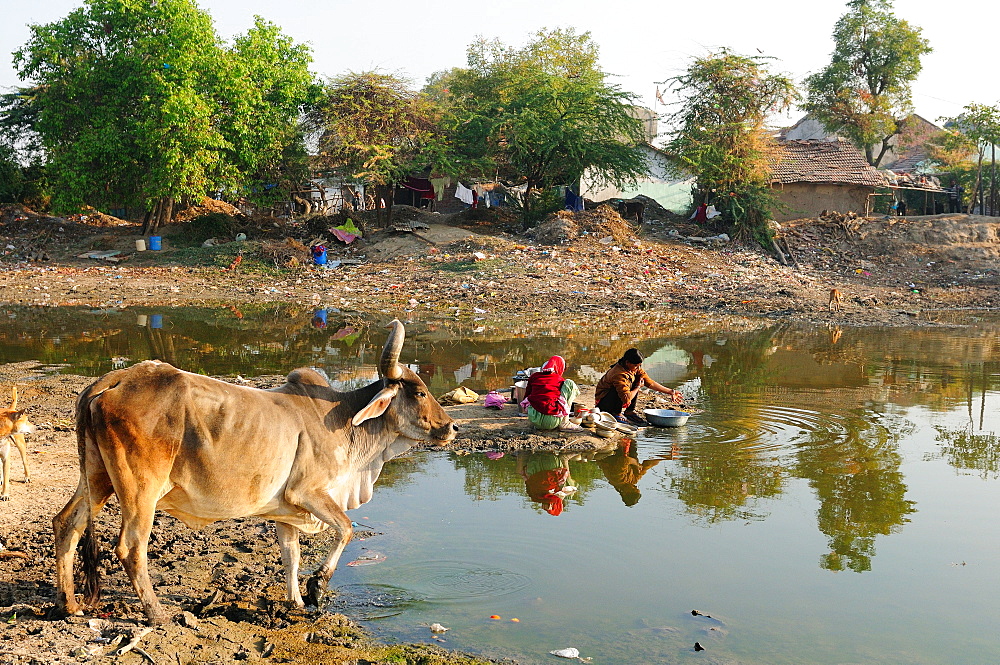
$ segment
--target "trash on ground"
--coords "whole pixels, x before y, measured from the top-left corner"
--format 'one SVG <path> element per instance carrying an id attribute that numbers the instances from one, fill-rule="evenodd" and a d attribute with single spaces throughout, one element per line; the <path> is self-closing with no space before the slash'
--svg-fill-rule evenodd
<path id="1" fill-rule="evenodd" d="M 347 563 L 348 566 L 354 567 L 372 565 L 386 561 L 386 556 L 380 553 L 370 552 L 370 553 L 360 556 L 354 560 Z"/>

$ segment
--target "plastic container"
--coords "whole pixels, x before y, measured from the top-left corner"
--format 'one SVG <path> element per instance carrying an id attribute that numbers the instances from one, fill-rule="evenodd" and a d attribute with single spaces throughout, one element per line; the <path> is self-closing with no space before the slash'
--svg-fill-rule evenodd
<path id="1" fill-rule="evenodd" d="M 150 236 L 148 246 L 149 250 L 153 251 L 157 251 L 161 250 L 161 236 Z"/>
<path id="2" fill-rule="evenodd" d="M 325 246 L 321 245 L 317 245 L 311 249 L 313 261 L 315 265 L 326 265 L 327 261 L 327 250 Z"/>
<path id="3" fill-rule="evenodd" d="M 162 328 L 162 315 L 158 314 L 154 314 L 149 316 L 149 327 L 154 329 L 158 329 Z"/>
<path id="4" fill-rule="evenodd" d="M 135 240 L 135 247 L 138 252 L 146 251 L 146 245 L 145 240 L 140 238 Z"/>

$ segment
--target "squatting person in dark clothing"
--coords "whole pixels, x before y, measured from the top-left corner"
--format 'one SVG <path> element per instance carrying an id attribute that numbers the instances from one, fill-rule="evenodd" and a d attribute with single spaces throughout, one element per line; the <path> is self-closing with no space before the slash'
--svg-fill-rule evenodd
<path id="1" fill-rule="evenodd" d="M 649 424 L 635 411 L 638 393 L 643 386 L 671 397 L 674 403 L 679 405 L 683 400 L 683 395 L 678 391 L 666 387 L 651 379 L 642 367 L 643 358 L 638 349 L 630 348 L 602 377 L 595 388 L 595 399 L 597 408 L 604 412 L 614 415 L 621 422 L 629 422 L 642 425 Z"/>

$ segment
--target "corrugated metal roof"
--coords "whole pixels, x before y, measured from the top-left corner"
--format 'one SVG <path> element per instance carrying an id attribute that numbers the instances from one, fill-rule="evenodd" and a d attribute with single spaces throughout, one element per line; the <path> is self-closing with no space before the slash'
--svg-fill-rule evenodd
<path id="1" fill-rule="evenodd" d="M 839 139 L 835 141 L 806 140 L 779 141 L 771 163 L 771 181 L 785 184 L 801 182 L 878 186 L 887 185 L 884 176 L 867 162 L 863 154 L 849 141 Z"/>

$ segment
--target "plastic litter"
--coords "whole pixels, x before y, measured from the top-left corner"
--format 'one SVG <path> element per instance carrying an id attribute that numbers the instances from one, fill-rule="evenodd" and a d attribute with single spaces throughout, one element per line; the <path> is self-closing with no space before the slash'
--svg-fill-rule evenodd
<path id="1" fill-rule="evenodd" d="M 386 561 L 386 556 L 380 553 L 371 552 L 367 554 L 360 556 L 354 560 L 347 563 L 348 566 L 354 567 L 372 565 Z"/>
<path id="2" fill-rule="evenodd" d="M 429 626 L 431 632 L 436 633 L 440 633 L 447 632 L 448 628 L 439 623 L 434 623 Z"/>
<path id="3" fill-rule="evenodd" d="M 578 649 L 573 647 L 568 648 L 554 650 L 550 651 L 550 654 L 561 657 L 566 658 L 580 658 L 580 653 Z"/>
<path id="4" fill-rule="evenodd" d="M 494 390 L 489 392 L 486 396 L 484 401 L 484 405 L 486 408 L 501 409 L 507 402 L 509 398 L 506 396 L 501 394 Z"/>

